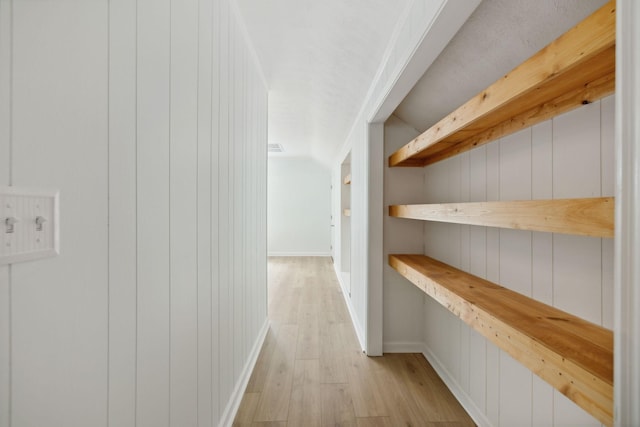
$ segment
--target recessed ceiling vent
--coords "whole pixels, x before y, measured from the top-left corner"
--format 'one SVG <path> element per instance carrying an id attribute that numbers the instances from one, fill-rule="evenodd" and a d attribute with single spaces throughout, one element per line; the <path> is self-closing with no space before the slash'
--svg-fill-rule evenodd
<path id="1" fill-rule="evenodd" d="M 271 143 L 269 143 L 268 146 L 268 152 L 271 153 L 280 153 L 284 151 L 284 150 L 281 144 Z"/>

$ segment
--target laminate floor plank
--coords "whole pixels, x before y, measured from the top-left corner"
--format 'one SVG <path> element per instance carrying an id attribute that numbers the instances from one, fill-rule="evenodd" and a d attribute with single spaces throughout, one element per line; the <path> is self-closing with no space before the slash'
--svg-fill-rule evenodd
<path id="1" fill-rule="evenodd" d="M 268 332 L 254 369 L 249 380 L 245 393 L 261 392 L 263 389 L 271 362 L 276 345 L 276 340 L 275 338 L 277 326 L 272 324 L 270 329 Z"/>
<path id="2" fill-rule="evenodd" d="M 384 381 L 379 372 L 376 371 L 379 370 L 377 358 L 370 358 L 359 352 L 352 351 L 349 358 L 348 379 L 354 391 L 352 395 L 356 416 L 363 417 L 390 416 L 391 412 L 384 397 L 385 387 Z"/>
<path id="3" fill-rule="evenodd" d="M 295 364 L 294 373 L 293 385 L 289 407 L 288 422 L 291 426 L 321 427 L 321 392 L 319 359 L 313 360 L 296 360 Z"/>
<path id="4" fill-rule="evenodd" d="M 255 422 L 250 426 L 253 427 L 288 427 L 288 423 L 286 422 L 270 421 L 266 421 L 268 422 Z"/>
<path id="5" fill-rule="evenodd" d="M 327 426 L 356 427 L 356 419 L 351 390 L 349 384 L 322 384 L 321 409 L 321 416 L 322 426 Z"/>
<path id="6" fill-rule="evenodd" d="M 402 384 L 404 389 L 410 393 L 415 403 L 426 420 L 430 422 L 456 422 L 461 426 L 474 426 L 475 424 L 461 406 L 455 399 L 445 399 L 441 397 L 450 394 L 448 388 L 429 364 L 424 362 L 423 356 L 416 354 L 407 355 L 391 354 L 387 359 L 396 375 L 398 382 Z"/>
<path id="7" fill-rule="evenodd" d="M 268 264 L 269 286 L 269 317 L 271 326 L 251 377 L 234 423 L 237 427 L 305 427 L 310 426 L 375 427 L 472 427 L 474 423 L 421 354 L 386 354 L 382 357 L 367 357 L 362 351 L 330 259 L 318 257 L 271 257 Z"/>
<path id="8" fill-rule="evenodd" d="M 254 421 L 287 421 L 288 412 L 291 394 L 293 380 L 295 356 L 295 352 L 298 334 L 298 325 L 284 324 L 278 326 L 276 337 L 276 344 L 263 389 L 261 393 L 257 409 L 255 413 Z"/>
<path id="9" fill-rule="evenodd" d="M 393 427 L 393 425 L 390 417 L 361 417 L 357 419 L 357 427 Z"/>
<path id="10" fill-rule="evenodd" d="M 236 415 L 233 425 L 235 427 L 248 427 L 253 425 L 254 414 L 257 407 L 260 396 L 260 393 L 246 392 L 243 396 L 243 398 L 237 414 Z"/>
<path id="11" fill-rule="evenodd" d="M 345 349 L 343 345 L 342 331 L 343 325 L 334 323 L 325 322 L 320 328 L 319 334 L 320 350 L 320 359 L 321 383 L 348 383 L 347 371 L 348 365 L 348 357 L 345 353 Z"/>
<path id="12" fill-rule="evenodd" d="M 298 322 L 299 330 L 296 353 L 296 359 L 319 359 L 320 355 L 320 345 L 319 314 L 315 308 L 317 307 L 312 304 L 299 304 Z"/>
<path id="13" fill-rule="evenodd" d="M 397 379 L 397 372 L 393 370 L 393 366 L 388 363 L 388 357 L 380 358 L 380 368 L 376 371 L 376 375 L 382 386 L 380 393 L 387 406 L 389 418 L 392 425 L 405 426 L 420 426 L 429 421 L 428 414 L 423 414 L 420 410 L 409 390 Z"/>

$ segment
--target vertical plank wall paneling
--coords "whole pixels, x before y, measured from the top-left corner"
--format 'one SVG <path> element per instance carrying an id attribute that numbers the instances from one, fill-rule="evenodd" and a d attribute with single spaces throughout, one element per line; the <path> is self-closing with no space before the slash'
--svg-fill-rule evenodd
<path id="1" fill-rule="evenodd" d="M 136 87 L 137 51 L 136 42 L 137 20 L 137 3 L 129 0 L 110 0 L 109 5 L 109 21 L 118 25 L 118 31 L 109 31 L 109 252 L 109 389 L 108 420 L 110 426 L 134 427 L 136 420 L 137 316 L 137 203 L 137 134 Z"/>
<path id="2" fill-rule="evenodd" d="M 474 375 L 473 372 L 481 372 L 486 370 L 488 353 L 487 348 L 487 340 L 477 332 L 469 330 L 469 353 L 475 356 L 469 358 L 469 372 L 468 393 L 471 399 L 481 411 L 487 412 L 486 400 L 487 396 L 487 378 L 483 375 Z M 487 171 L 485 166 L 487 153 L 485 146 L 469 152 L 469 201 L 481 201 L 486 200 L 487 191 L 486 184 Z M 480 277 L 486 277 L 487 266 L 486 257 L 486 251 L 474 251 L 472 257 L 470 249 L 469 264 L 469 272 Z M 469 226 L 469 244 L 470 248 L 486 247 L 487 236 L 485 227 Z"/>
<path id="3" fill-rule="evenodd" d="M 203 381 L 204 385 L 209 387 L 211 391 L 210 402 L 210 417 L 212 421 L 220 419 L 220 359 L 222 351 L 220 350 L 219 291 L 221 286 L 219 262 L 221 252 L 219 247 L 220 237 L 220 212 L 216 202 L 220 200 L 219 173 L 221 161 L 220 150 L 222 143 L 220 138 L 221 120 L 220 114 L 221 110 L 220 83 L 221 70 L 219 58 L 221 57 L 221 2 L 216 1 L 212 4 L 211 27 L 211 58 L 210 62 L 211 78 L 200 76 L 204 81 L 211 80 L 211 106 L 210 110 L 211 118 L 210 123 L 203 115 L 202 120 L 210 125 L 211 141 L 217 141 L 217 144 L 210 144 L 209 171 L 209 195 L 209 206 L 210 216 L 202 219 L 209 222 L 210 232 L 209 244 L 210 248 L 210 261 L 198 266 L 208 269 L 210 277 L 210 310 L 211 314 L 210 333 L 211 356 L 209 381 Z M 204 152 L 199 152 L 199 159 L 204 158 Z M 199 345 L 207 341 L 199 340 Z M 209 363 L 209 359 L 205 359 L 204 363 Z M 198 254 L 204 254 L 200 250 Z"/>
<path id="4" fill-rule="evenodd" d="M 107 161 L 108 155 L 108 10 L 106 2 L 13 2 L 12 57 L 9 66 L 13 67 L 11 124 L 13 130 L 12 185 L 60 189 L 60 205 L 61 253 L 58 257 L 12 265 L 11 287 L 11 413 L 13 426 L 59 425 L 72 426 L 105 426 L 107 413 L 108 249 Z"/>
<path id="5" fill-rule="evenodd" d="M 546 121 L 531 128 L 531 199 L 553 199 L 553 164 L 548 160 L 552 158 L 553 142 L 553 136 L 552 121 Z M 531 287 L 532 297 L 546 304 L 553 305 L 553 234 L 549 233 L 533 232 L 531 236 Z M 531 375 L 532 386 L 531 393 L 532 418 L 531 425 L 536 426 L 553 425 L 553 388 L 548 384 L 535 375 Z"/>
<path id="6" fill-rule="evenodd" d="M 59 188 L 61 196 L 61 256 L 0 268 L 0 427 L 56 425 L 74 427 L 95 426 L 140 427 L 229 425 L 266 325 L 266 182 L 267 92 L 251 50 L 229 0 L 120 0 L 28 2 L 0 1 L 0 185 Z"/>
<path id="7" fill-rule="evenodd" d="M 229 83 L 230 79 L 231 61 L 220 62 L 218 63 L 220 72 L 219 79 L 219 138 L 218 151 L 219 157 L 218 170 L 219 200 L 226 203 L 218 203 L 219 214 L 218 241 L 219 257 L 217 266 L 219 277 L 218 300 L 218 310 L 219 338 L 218 342 L 219 356 L 218 382 L 219 398 L 218 404 L 221 414 L 225 406 L 224 397 L 231 395 L 233 388 L 233 348 L 231 328 L 233 324 L 230 317 L 232 313 L 231 256 L 230 214 L 229 209 L 231 198 L 230 183 L 232 158 L 230 154 L 231 141 L 230 126 L 231 106 L 233 101 Z M 231 54 L 229 33 L 230 29 L 230 12 L 228 2 L 220 2 L 220 45 L 219 58 L 229 58 Z M 229 245 L 223 244 L 230 241 Z"/>
<path id="8" fill-rule="evenodd" d="M 171 304 L 170 321 L 171 325 L 170 338 L 170 426 L 180 425 L 197 426 L 198 395 L 197 373 L 198 363 L 197 340 L 198 336 L 197 311 L 198 304 L 197 203 L 198 183 L 197 179 L 198 83 L 198 22 L 198 0 L 171 0 L 171 9 L 170 128 L 170 250 L 171 266 L 170 275 L 171 285 L 170 292 Z"/>
<path id="9" fill-rule="evenodd" d="M 197 88 L 197 211 L 196 235 L 197 243 L 197 335 L 196 339 L 197 349 L 196 379 L 197 383 L 197 425 L 209 426 L 213 424 L 212 391 L 212 371 L 214 364 L 214 349 L 212 345 L 213 329 L 212 293 L 213 289 L 212 270 L 211 266 L 214 259 L 212 252 L 212 224 L 215 219 L 217 227 L 217 211 L 214 218 L 212 207 L 212 200 L 217 200 L 217 197 L 212 198 L 212 178 L 213 162 L 218 160 L 212 157 L 212 145 L 214 117 L 212 112 L 213 100 L 213 80 L 218 76 L 213 74 L 214 39 L 213 34 L 214 4 L 207 0 L 198 0 L 198 8 L 197 17 L 198 21 Z"/>
<path id="10" fill-rule="evenodd" d="M 138 140 L 137 163 L 137 248 L 138 257 L 137 370 L 136 425 L 168 427 L 170 416 L 170 349 L 171 274 L 170 241 L 170 122 L 171 13 L 169 0 L 137 0 L 137 136 Z M 116 22 L 111 22 L 112 28 L 116 28 Z"/>
<path id="11" fill-rule="evenodd" d="M 10 0 L 0 0 L 0 64 L 7 64 L 0 66 L 0 186 L 7 186 L 11 184 L 10 169 L 11 119 L 11 66 L 11 52 L 12 36 L 11 11 L 12 5 Z M 9 274 L 10 266 L 0 266 L 0 427 L 8 427 L 10 423 L 11 396 L 10 391 L 11 373 L 10 375 L 11 353 L 10 347 L 11 319 L 10 302 L 11 296 Z"/>
<path id="12" fill-rule="evenodd" d="M 425 168 L 426 203 L 489 200 L 509 200 L 613 196 L 613 97 L 609 97 L 469 152 L 469 162 L 462 155 Z M 604 239 L 514 230 L 459 226 L 455 224 L 425 223 L 425 252 L 429 255 L 509 288 L 607 327 L 612 327 L 612 241 Z M 598 426 L 598 422 L 502 351 L 473 331 L 438 304 L 428 298 L 425 315 L 425 338 L 429 351 L 452 381 L 456 382 L 488 422 L 495 426 L 565 426 L 569 425 Z"/>
<path id="13" fill-rule="evenodd" d="M 241 144 L 232 144 L 229 149 L 233 152 L 232 185 L 232 190 L 231 194 L 232 202 L 229 204 L 232 210 L 230 214 L 232 219 L 232 225 L 231 229 L 233 246 L 232 255 L 233 277 L 231 282 L 233 286 L 232 290 L 233 311 L 232 322 L 233 328 L 241 333 L 233 334 L 233 377 L 239 376 L 242 368 L 242 357 L 244 353 L 242 332 L 244 325 L 242 317 L 243 311 L 243 292 L 242 279 L 243 271 L 241 267 L 242 239 L 242 224 L 239 219 L 243 215 L 241 202 L 242 196 L 241 192 L 242 186 L 242 169 L 238 163 L 243 157 Z M 242 119 L 241 115 L 243 111 L 242 105 L 237 100 L 242 97 L 242 81 L 243 55 L 240 32 L 236 26 L 231 26 L 231 49 L 235 54 L 232 61 L 233 70 L 231 74 L 231 81 L 233 105 L 232 114 L 232 135 L 231 140 L 242 140 Z"/>

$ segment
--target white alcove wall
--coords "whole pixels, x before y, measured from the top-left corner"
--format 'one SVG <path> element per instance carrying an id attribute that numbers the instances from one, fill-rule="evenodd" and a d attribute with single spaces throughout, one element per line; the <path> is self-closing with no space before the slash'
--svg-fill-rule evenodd
<path id="1" fill-rule="evenodd" d="M 385 214 L 383 220 L 384 267 L 383 272 L 383 352 L 422 352 L 424 345 L 424 324 L 422 320 L 424 316 L 425 295 L 390 267 L 387 261 L 389 254 L 400 253 L 422 253 L 424 246 L 423 236 L 424 230 L 424 222 L 393 218 L 386 214 L 389 205 L 412 203 L 420 203 L 424 196 L 425 187 L 424 178 L 425 172 L 423 168 L 391 168 L 385 165 L 384 174 L 384 202 Z M 386 158 L 420 133 L 418 131 L 393 115 L 384 124 L 384 156 Z"/>

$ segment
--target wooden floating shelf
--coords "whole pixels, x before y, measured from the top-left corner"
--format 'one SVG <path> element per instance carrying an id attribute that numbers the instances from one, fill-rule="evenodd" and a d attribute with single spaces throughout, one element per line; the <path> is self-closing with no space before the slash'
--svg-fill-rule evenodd
<path id="1" fill-rule="evenodd" d="M 603 423 L 609 426 L 613 425 L 613 333 L 609 330 L 490 282 L 462 271 L 423 255 L 389 255 L 389 264 L 407 279 L 458 317 Z"/>
<path id="2" fill-rule="evenodd" d="M 459 203 L 437 204 L 401 205 L 389 205 L 389 215 L 394 217 L 462 224 L 528 230 L 610 238 L 614 238 L 614 198 L 610 197 L 593 198 L 541 200 Z"/>
<path id="3" fill-rule="evenodd" d="M 516 131 L 533 125 L 578 107 L 599 100 L 615 91 L 615 1 L 611 1 L 499 80 L 480 93 L 394 153 L 389 158 L 389 166 L 425 166 L 469 150 Z"/>
<path id="4" fill-rule="evenodd" d="M 344 209 L 343 211 L 343 215 L 346 217 L 350 217 L 351 215 L 351 210 L 349 209 Z"/>
<path id="5" fill-rule="evenodd" d="M 344 185 L 350 185 L 351 183 L 351 174 L 347 175 L 346 175 L 343 180 Z"/>

